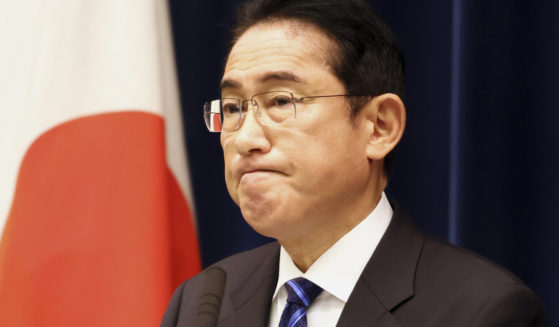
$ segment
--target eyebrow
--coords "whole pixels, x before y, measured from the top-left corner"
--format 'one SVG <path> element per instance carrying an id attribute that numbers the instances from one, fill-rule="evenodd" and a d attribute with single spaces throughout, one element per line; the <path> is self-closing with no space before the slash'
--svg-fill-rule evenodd
<path id="1" fill-rule="evenodd" d="M 275 71 L 264 74 L 262 78 L 260 79 L 260 83 L 271 81 L 290 81 L 298 83 L 304 83 L 304 80 L 298 76 L 288 71 Z M 220 91 L 228 88 L 238 89 L 242 87 L 241 83 L 231 79 L 223 79 L 220 83 Z"/>
<path id="2" fill-rule="evenodd" d="M 271 80 L 284 81 L 290 81 L 298 83 L 302 83 L 302 79 L 296 75 L 290 72 L 286 71 L 278 71 L 276 72 L 271 72 L 266 74 L 262 77 L 261 82 L 266 82 Z"/>
<path id="3" fill-rule="evenodd" d="M 241 84 L 233 80 L 229 79 L 225 79 L 220 82 L 220 90 L 223 90 L 228 88 L 232 88 L 237 89 L 241 88 Z"/>

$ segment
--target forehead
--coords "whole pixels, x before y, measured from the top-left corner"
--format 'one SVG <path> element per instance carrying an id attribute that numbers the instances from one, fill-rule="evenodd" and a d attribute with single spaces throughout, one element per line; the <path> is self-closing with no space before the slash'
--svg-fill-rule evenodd
<path id="1" fill-rule="evenodd" d="M 221 85 L 222 89 L 227 88 L 241 89 L 263 83 L 277 81 L 290 82 L 302 84 L 312 82 L 321 75 L 328 74 L 334 76 L 330 63 L 330 54 L 337 49 L 334 42 L 324 33 L 313 25 L 296 21 L 278 21 L 280 22 L 263 23 L 253 26 L 243 33 L 234 45 L 228 57 Z"/>

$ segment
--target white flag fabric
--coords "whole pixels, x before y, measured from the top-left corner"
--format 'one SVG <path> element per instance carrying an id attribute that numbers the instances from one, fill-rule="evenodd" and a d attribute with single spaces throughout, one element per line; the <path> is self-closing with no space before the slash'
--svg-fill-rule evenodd
<path id="1" fill-rule="evenodd" d="M 165 0 L 32 0 L 18 1 L 0 0 L 0 9 L 0 197 L 0 326 L 158 326 L 174 287 L 200 270 L 200 264 L 176 79 L 167 4 Z"/>

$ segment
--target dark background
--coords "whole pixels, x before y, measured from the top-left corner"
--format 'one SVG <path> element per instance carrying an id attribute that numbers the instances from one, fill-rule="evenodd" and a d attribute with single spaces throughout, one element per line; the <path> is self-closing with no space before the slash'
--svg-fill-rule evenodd
<path id="1" fill-rule="evenodd" d="M 474 0 L 434 1 L 370 0 L 372 7 L 391 27 L 401 43 L 406 60 L 407 82 L 406 102 L 408 123 L 404 138 L 399 146 L 396 167 L 390 179 L 387 194 L 394 197 L 425 231 L 485 255 L 512 271 L 539 294 L 544 302 L 551 326 L 559 326 L 559 315 L 554 295 L 559 293 L 559 187 L 559 76 L 559 1 L 549 0 L 531 2 L 507 0 L 484 1 Z M 203 262 L 206 266 L 228 255 L 257 246 L 269 240 L 252 231 L 242 219 L 240 211 L 228 196 L 224 182 L 222 153 L 218 136 L 207 133 L 202 116 L 202 103 L 219 96 L 218 87 L 228 48 L 227 35 L 237 0 L 209 1 L 170 0 L 186 134 Z"/>

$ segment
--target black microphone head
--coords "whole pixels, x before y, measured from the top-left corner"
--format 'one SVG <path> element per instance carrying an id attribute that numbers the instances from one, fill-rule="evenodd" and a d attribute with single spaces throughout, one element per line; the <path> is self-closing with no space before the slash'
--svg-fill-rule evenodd
<path id="1" fill-rule="evenodd" d="M 226 282 L 226 274 L 224 270 L 215 266 L 209 268 L 204 271 L 204 287 L 203 292 L 198 301 L 194 326 L 199 327 L 215 327 L 217 325 L 222 298 Z"/>

